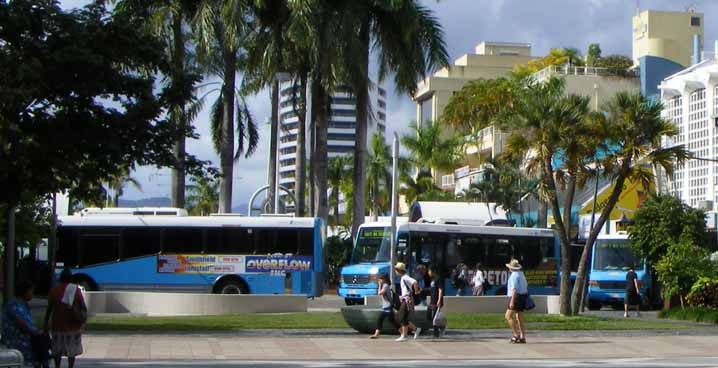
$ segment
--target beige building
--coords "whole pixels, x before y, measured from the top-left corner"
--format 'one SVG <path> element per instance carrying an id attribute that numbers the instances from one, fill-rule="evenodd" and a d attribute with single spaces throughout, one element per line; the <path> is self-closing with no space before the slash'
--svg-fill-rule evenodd
<path id="1" fill-rule="evenodd" d="M 704 15 L 693 11 L 683 12 L 673 12 L 646 10 L 633 17 L 633 30 L 632 45 L 634 66 L 639 66 L 639 58 L 646 56 L 654 56 L 664 58 L 685 66 L 690 66 L 693 49 L 693 41 L 694 35 L 698 35 L 701 48 L 704 41 Z"/>
<path id="2" fill-rule="evenodd" d="M 419 83 L 417 93 L 412 97 L 416 103 L 416 122 L 420 125 L 428 121 L 439 121 L 444 109 L 454 92 L 459 91 L 467 82 L 481 78 L 490 79 L 506 76 L 517 65 L 524 64 L 533 59 L 531 55 L 531 45 L 527 43 L 489 42 L 481 42 L 476 46 L 474 54 L 466 54 L 456 60 L 451 68 L 443 68 Z M 453 189 L 453 182 L 442 182 L 456 175 L 451 174 L 446 176 L 434 171 L 433 175 L 436 184 L 446 189 Z M 467 154 L 467 161 L 473 161 L 473 154 Z M 470 166 L 475 162 L 466 162 Z M 473 175 L 475 170 L 470 170 Z M 494 139 L 487 136 L 486 139 Z M 478 162 L 478 157 L 474 160 Z"/>

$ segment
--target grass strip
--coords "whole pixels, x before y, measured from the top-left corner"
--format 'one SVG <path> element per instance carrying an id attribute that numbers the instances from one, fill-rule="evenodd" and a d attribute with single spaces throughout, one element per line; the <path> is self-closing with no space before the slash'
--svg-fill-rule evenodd
<path id="1" fill-rule="evenodd" d="M 340 313 L 326 312 L 310 312 L 304 313 L 270 314 L 249 314 L 218 316 L 147 317 L 143 316 L 95 316 L 88 320 L 87 331 L 131 331 L 154 332 L 229 332 L 250 329 L 324 329 L 349 328 Z M 689 325 L 637 319 L 629 319 L 625 320 L 590 316 L 568 317 L 553 315 L 536 315 L 528 314 L 526 319 L 530 330 L 560 330 L 569 331 L 592 330 L 624 330 L 689 329 L 694 327 Z M 449 329 L 498 329 L 507 328 L 503 314 L 448 313 Z"/>
<path id="2" fill-rule="evenodd" d="M 689 321 L 707 323 L 718 324 L 718 310 L 714 309 L 696 307 L 682 308 L 678 307 L 659 312 L 659 318 Z"/>

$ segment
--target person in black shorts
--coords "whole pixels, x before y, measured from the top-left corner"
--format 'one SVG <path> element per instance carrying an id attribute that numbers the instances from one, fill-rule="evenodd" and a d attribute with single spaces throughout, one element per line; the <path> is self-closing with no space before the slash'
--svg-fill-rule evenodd
<path id="1" fill-rule="evenodd" d="M 640 289 L 638 284 L 637 275 L 634 271 L 635 266 L 631 265 L 627 274 L 626 275 L 626 285 L 624 303 L 624 317 L 627 318 L 628 316 L 629 306 L 634 305 L 636 306 L 636 317 L 640 317 L 640 306 L 641 302 Z"/>
<path id="2" fill-rule="evenodd" d="M 389 283 L 389 278 L 386 274 L 379 277 L 379 284 L 378 293 L 381 297 L 381 301 L 382 311 L 381 311 L 377 321 L 377 327 L 374 334 L 370 336 L 370 339 L 374 339 L 378 338 L 382 329 L 384 320 L 387 319 L 394 326 L 396 330 L 400 330 L 400 325 L 396 322 L 394 311 L 392 304 L 392 292 Z"/>

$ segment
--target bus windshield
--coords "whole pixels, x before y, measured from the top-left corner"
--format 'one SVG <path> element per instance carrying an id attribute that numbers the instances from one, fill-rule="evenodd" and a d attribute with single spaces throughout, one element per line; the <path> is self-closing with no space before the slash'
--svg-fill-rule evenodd
<path id="1" fill-rule="evenodd" d="M 360 230 L 354 250 L 352 258 L 352 263 L 365 263 L 390 262 L 390 237 L 391 227 L 367 227 Z"/>
<path id="2" fill-rule="evenodd" d="M 595 249 L 594 262 L 594 270 L 599 271 L 627 271 L 633 263 L 638 271 L 643 269 L 643 260 L 634 254 L 632 250 L 629 246 L 628 242 L 619 240 L 608 240 L 604 241 L 597 241 Z"/>

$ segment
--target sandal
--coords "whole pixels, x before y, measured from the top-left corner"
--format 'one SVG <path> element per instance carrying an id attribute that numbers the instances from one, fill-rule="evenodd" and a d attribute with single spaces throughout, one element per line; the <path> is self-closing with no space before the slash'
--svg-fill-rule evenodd
<path id="1" fill-rule="evenodd" d="M 379 337 L 375 335 L 371 335 L 370 337 L 369 335 L 369 339 L 376 339 Z"/>
<path id="2" fill-rule="evenodd" d="M 513 336 L 512 335 L 510 342 L 511 343 L 519 343 L 519 337 Z"/>
<path id="3" fill-rule="evenodd" d="M 518 339 L 518 343 L 524 344 L 526 343 L 526 339 L 523 337 Z"/>

